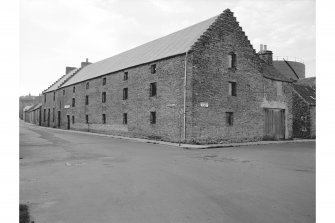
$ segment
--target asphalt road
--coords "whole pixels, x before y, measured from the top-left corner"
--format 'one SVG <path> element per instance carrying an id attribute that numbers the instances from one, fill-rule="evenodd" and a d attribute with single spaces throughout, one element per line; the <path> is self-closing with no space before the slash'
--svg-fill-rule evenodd
<path id="1" fill-rule="evenodd" d="M 242 223 L 302 223 L 315 222 L 315 143 L 296 143 L 199 150 L 187 150 L 164 145 L 142 143 L 112 138 L 32 126 L 20 122 L 20 203 L 29 204 L 34 223 L 62 223 L 93 223 L 98 222 L 135 223 L 182 222 L 203 223 L 207 222 Z"/>

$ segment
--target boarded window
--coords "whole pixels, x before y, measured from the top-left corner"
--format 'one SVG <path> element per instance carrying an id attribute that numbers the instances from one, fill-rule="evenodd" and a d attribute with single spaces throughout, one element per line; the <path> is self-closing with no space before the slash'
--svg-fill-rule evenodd
<path id="1" fill-rule="evenodd" d="M 157 84 L 155 81 L 154 83 L 150 83 L 150 97 L 155 96 L 156 96 L 157 90 Z"/>
<path id="2" fill-rule="evenodd" d="M 233 125 L 233 121 L 234 117 L 233 116 L 233 112 L 226 112 L 226 123 L 228 126 L 232 126 Z"/>
<path id="3" fill-rule="evenodd" d="M 236 54 L 232 52 L 228 54 L 228 68 L 236 68 Z"/>
<path id="4" fill-rule="evenodd" d="M 128 80 L 128 72 L 124 72 L 124 81 L 127 80 Z"/>
<path id="5" fill-rule="evenodd" d="M 128 98 L 128 88 L 123 88 L 123 100 L 127 100 Z"/>
<path id="6" fill-rule="evenodd" d="M 151 72 L 152 74 L 156 73 L 156 64 L 152 64 L 151 67 Z"/>
<path id="7" fill-rule="evenodd" d="M 105 103 L 106 101 L 106 92 L 102 92 L 102 103 Z"/>
<path id="8" fill-rule="evenodd" d="M 156 112 L 150 112 L 150 124 L 156 124 Z"/>
<path id="9" fill-rule="evenodd" d="M 127 113 L 123 113 L 123 124 L 127 124 Z"/>
<path id="10" fill-rule="evenodd" d="M 102 114 L 102 123 L 105 124 L 106 124 L 106 115 L 104 114 Z"/>
<path id="11" fill-rule="evenodd" d="M 232 96 L 236 96 L 236 82 L 229 82 L 229 95 Z"/>
<path id="12" fill-rule="evenodd" d="M 89 104 L 89 97 L 90 96 L 86 95 L 85 102 L 86 106 L 87 105 Z"/>

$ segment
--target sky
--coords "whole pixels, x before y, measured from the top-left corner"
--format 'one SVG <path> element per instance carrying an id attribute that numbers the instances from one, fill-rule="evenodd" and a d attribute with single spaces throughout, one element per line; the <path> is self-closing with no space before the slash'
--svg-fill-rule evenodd
<path id="1" fill-rule="evenodd" d="M 306 77 L 316 76 L 315 63 L 315 44 L 316 40 L 315 29 L 315 0 L 309 0 L 158 0 L 20 0 L 20 6 L 19 35 L 20 60 L 19 77 L 20 95 L 37 95 L 47 88 L 64 74 L 66 66 L 79 67 L 81 62 L 88 58 L 90 62 L 96 62 L 112 56 L 212 17 L 221 13 L 227 8 L 231 9 L 257 52 L 260 44 L 266 44 L 273 53 L 274 58 L 288 56 L 304 62 L 306 67 Z"/>

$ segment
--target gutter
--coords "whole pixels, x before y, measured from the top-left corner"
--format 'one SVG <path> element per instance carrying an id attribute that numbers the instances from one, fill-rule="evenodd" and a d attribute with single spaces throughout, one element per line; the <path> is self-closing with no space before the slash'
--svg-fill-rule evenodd
<path id="1" fill-rule="evenodd" d="M 184 78 L 184 107 L 183 111 L 184 125 L 183 124 L 184 128 L 184 134 L 183 138 L 185 142 L 186 138 L 186 92 L 187 76 L 187 61 L 188 51 L 186 51 L 185 59 L 185 63 Z"/>

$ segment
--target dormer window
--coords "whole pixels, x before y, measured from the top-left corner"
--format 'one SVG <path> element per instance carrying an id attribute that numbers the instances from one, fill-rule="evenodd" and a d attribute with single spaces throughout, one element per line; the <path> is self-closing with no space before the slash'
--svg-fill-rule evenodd
<path id="1" fill-rule="evenodd" d="M 236 68 L 236 54 L 232 52 L 228 54 L 228 68 Z"/>

